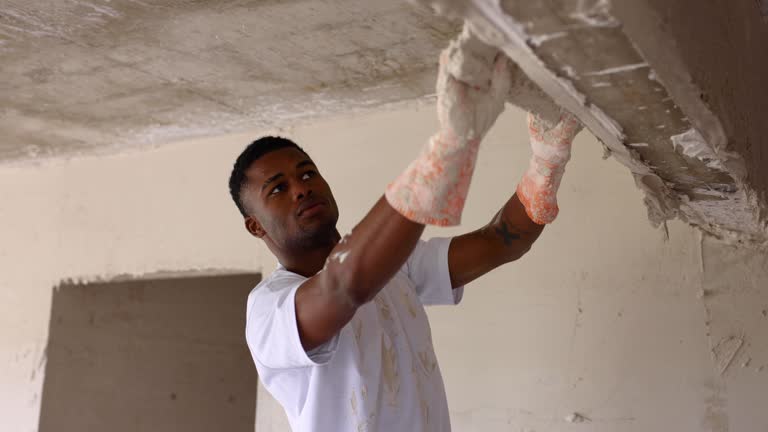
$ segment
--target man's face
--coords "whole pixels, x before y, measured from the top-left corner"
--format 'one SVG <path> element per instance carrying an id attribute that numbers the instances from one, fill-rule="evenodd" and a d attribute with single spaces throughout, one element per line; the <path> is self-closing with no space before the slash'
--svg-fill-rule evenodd
<path id="1" fill-rule="evenodd" d="M 329 186 L 319 173 L 313 162 L 302 152 L 294 148 L 283 148 L 265 154 L 253 163 L 246 172 L 248 182 L 243 191 L 244 203 L 254 221 L 249 222 L 256 228 L 251 227 L 246 217 L 246 225 L 253 234 L 271 241 L 281 248 L 289 249 L 310 248 L 325 242 L 333 235 L 338 217 L 338 209 Z"/>

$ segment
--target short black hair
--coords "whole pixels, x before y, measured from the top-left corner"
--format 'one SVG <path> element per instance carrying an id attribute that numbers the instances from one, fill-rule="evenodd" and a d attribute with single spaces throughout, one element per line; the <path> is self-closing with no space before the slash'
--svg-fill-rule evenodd
<path id="1" fill-rule="evenodd" d="M 264 136 L 254 141 L 245 148 L 238 157 L 235 162 L 229 180 L 229 190 L 232 198 L 241 214 L 245 217 L 248 215 L 241 198 L 241 192 L 247 180 L 246 176 L 246 172 L 251 165 L 263 155 L 276 150 L 286 148 L 294 148 L 309 156 L 303 149 L 290 139 L 277 136 Z"/>

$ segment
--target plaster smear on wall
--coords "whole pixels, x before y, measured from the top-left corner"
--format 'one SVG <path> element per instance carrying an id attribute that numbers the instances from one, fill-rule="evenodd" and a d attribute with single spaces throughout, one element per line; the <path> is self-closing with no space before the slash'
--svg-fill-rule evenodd
<path id="1" fill-rule="evenodd" d="M 690 129 L 680 133 L 670 130 L 665 144 L 629 142 L 622 125 L 592 101 L 573 84 L 580 74 L 570 65 L 562 65 L 556 70 L 543 61 L 535 49 L 548 42 L 569 37 L 565 30 L 531 36 L 527 31 L 531 24 L 519 22 L 506 13 L 500 1 L 482 0 L 417 0 L 440 14 L 466 19 L 464 31 L 454 46 L 461 51 L 453 56 L 452 72 L 461 79 L 476 85 L 487 81 L 487 67 L 477 67 L 493 58 L 497 47 L 517 63 L 519 70 L 515 70 L 515 81 L 509 100 L 524 109 L 541 113 L 550 118 L 558 112 L 556 103 L 575 114 L 605 146 L 606 153 L 630 169 L 639 188 L 644 191 L 649 218 L 655 227 L 677 216 L 721 239 L 758 246 L 768 246 L 768 227 L 763 204 L 746 182 L 745 166 L 741 156 L 724 151 L 722 127 L 716 118 L 702 134 L 683 117 Z M 586 1 L 582 0 L 570 16 L 583 27 L 608 28 L 618 27 L 620 23 L 611 13 L 609 0 Z M 642 69 L 648 80 L 656 84 L 655 92 L 666 92 L 656 71 L 647 62 L 642 61 L 586 72 L 582 76 L 597 79 Z M 657 152 L 670 152 L 670 157 L 682 158 L 679 169 L 672 170 L 674 178 L 646 158 L 648 147 Z M 611 87 L 610 82 L 599 81 L 592 88 Z M 688 174 L 678 172 L 687 169 L 686 163 L 695 168 Z M 655 133 L 666 130 L 667 125 L 659 124 Z M 642 59 L 640 52 L 633 54 Z"/>

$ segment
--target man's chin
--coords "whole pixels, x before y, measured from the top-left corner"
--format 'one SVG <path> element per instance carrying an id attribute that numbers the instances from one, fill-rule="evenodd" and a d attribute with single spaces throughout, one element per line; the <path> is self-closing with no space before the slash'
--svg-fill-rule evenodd
<path id="1" fill-rule="evenodd" d="M 307 244 L 318 245 L 324 244 L 335 237 L 336 229 L 336 220 L 317 220 L 302 226 L 303 240 L 302 242 Z"/>

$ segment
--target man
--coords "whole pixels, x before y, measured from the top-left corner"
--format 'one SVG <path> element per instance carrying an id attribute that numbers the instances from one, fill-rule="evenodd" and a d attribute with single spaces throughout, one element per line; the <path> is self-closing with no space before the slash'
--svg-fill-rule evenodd
<path id="1" fill-rule="evenodd" d="M 397 178 L 352 232 L 342 238 L 336 228 L 339 210 L 330 189 L 310 157 L 297 145 L 286 138 L 264 137 L 250 144 L 236 161 L 230 180 L 230 191 L 250 233 L 264 241 L 281 265 L 255 288 L 248 297 L 246 338 L 263 385 L 282 404 L 294 432 L 396 431 L 450 431 L 449 416 L 444 387 L 432 345 L 430 329 L 424 309 L 425 305 L 458 304 L 465 285 L 500 265 L 522 257 L 557 212 L 555 193 L 570 153 L 570 143 L 580 126 L 565 112 L 557 125 L 546 124 L 533 115 L 528 115 L 534 156 L 515 194 L 484 228 L 456 237 L 419 241 L 425 224 L 456 225 L 460 219 L 480 141 L 503 109 L 511 78 L 508 60 L 500 54 L 491 66 L 491 82 L 481 89 L 458 82 L 447 71 L 443 54 L 438 81 L 438 113 L 440 128 L 419 157 Z"/>

